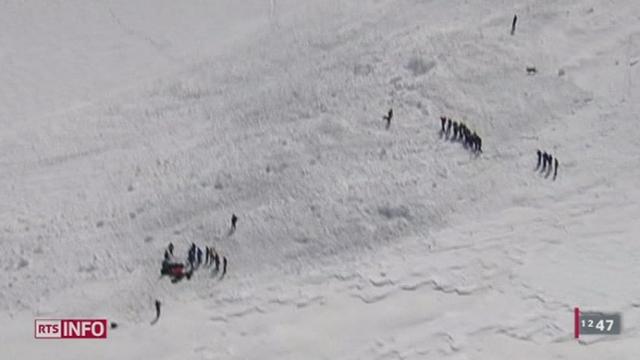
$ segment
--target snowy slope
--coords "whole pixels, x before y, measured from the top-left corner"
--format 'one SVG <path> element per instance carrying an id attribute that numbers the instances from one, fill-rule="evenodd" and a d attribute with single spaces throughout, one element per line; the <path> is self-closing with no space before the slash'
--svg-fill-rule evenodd
<path id="1" fill-rule="evenodd" d="M 640 4 L 633 1 L 397 1 L 184 1 L 110 1 L 100 2 L 7 2 L 2 4 L 0 113 L 3 127 L 0 158 L 0 184 L 5 190 L 0 209 L 0 290 L 0 346 L 6 359 L 43 359 L 54 350 L 61 358 L 132 359 L 365 359 L 634 358 L 638 352 L 640 289 L 635 265 L 640 257 L 640 194 L 634 181 L 640 178 L 638 133 L 634 122 L 639 109 Z M 201 270 L 191 281 L 174 284 L 157 277 L 164 247 L 170 240 L 182 254 L 192 242 L 214 246 L 230 259 L 229 273 L 222 281 Z M 105 317 L 120 324 L 107 341 L 54 342 L 33 340 L 33 317 Z M 624 334 L 614 338 L 585 337 L 578 342 L 572 337 L 572 307 L 624 313 Z M 464 121 L 482 136 L 484 152 L 479 158 L 438 136 L 440 114 Z M 557 154 L 561 169 L 556 182 L 533 172 L 537 148 Z M 163 314 L 157 326 L 150 326 L 155 298 L 163 300 Z M 381 116 L 392 106 L 396 113 L 390 130 L 385 131 Z M 241 216 L 236 233 L 227 232 L 232 211 Z M 515 37 L 508 34 L 513 13 L 520 17 Z M 526 66 L 536 66 L 539 74 L 527 76 Z"/>

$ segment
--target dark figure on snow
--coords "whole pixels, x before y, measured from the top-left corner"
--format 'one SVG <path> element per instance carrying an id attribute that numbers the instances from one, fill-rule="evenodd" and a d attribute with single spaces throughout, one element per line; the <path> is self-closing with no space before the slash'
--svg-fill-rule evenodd
<path id="1" fill-rule="evenodd" d="M 196 251 L 197 257 L 196 262 L 197 266 L 200 266 L 202 263 L 202 259 L 203 253 L 201 249 L 199 248 L 198 247 Z"/>
<path id="2" fill-rule="evenodd" d="M 218 253 L 214 253 L 213 256 L 214 256 L 213 259 L 215 266 L 215 271 L 218 272 L 219 272 L 220 266 L 220 258 Z"/>
<path id="3" fill-rule="evenodd" d="M 173 258 L 173 251 L 174 247 L 172 243 L 169 243 L 168 247 L 167 248 L 164 253 L 164 261 L 167 262 L 171 262 Z"/>
<path id="4" fill-rule="evenodd" d="M 549 176 L 553 167 L 553 160 L 554 160 L 553 156 L 549 154 L 548 157 L 548 166 L 546 176 L 547 177 Z"/>
<path id="5" fill-rule="evenodd" d="M 550 172 L 552 167 L 553 157 L 549 154 L 546 152 L 544 152 L 543 155 L 543 166 L 541 172 L 545 172 L 548 173 Z"/>
<path id="6" fill-rule="evenodd" d="M 236 230 L 236 225 L 238 220 L 238 216 L 237 218 L 236 214 L 232 214 L 231 221 L 231 230 L 234 231 Z"/>
<path id="7" fill-rule="evenodd" d="M 557 158 L 554 159 L 555 163 L 554 174 L 553 179 L 555 182 L 557 175 L 559 163 L 557 159 Z"/>
<path id="8" fill-rule="evenodd" d="M 537 164 L 536 169 L 537 171 L 540 167 L 542 163 L 542 153 L 538 148 L 537 153 Z"/>
<path id="9" fill-rule="evenodd" d="M 154 325 L 159 319 L 160 315 L 160 311 L 161 303 L 160 301 L 156 299 L 155 302 L 155 304 L 156 316 L 154 320 L 152 320 L 151 325 Z"/>
<path id="10" fill-rule="evenodd" d="M 447 126 L 446 131 L 447 139 L 449 136 L 451 131 L 452 125 L 452 121 L 449 117 L 447 120 Z"/>
<path id="11" fill-rule="evenodd" d="M 191 268 L 193 268 L 196 260 L 196 256 L 197 248 L 194 242 L 190 248 L 188 252 L 188 263 L 189 263 Z"/>
<path id="12" fill-rule="evenodd" d="M 518 18 L 517 19 L 517 15 L 518 14 L 514 15 L 512 23 L 511 32 L 512 37 L 515 33 L 517 20 Z"/>
<path id="13" fill-rule="evenodd" d="M 464 138 L 464 147 L 468 149 L 473 149 L 473 140 L 471 135 L 467 132 L 467 133 Z"/>
<path id="14" fill-rule="evenodd" d="M 222 274 L 223 276 L 226 275 L 227 269 L 227 258 L 223 256 L 223 269 Z"/>
<path id="15" fill-rule="evenodd" d="M 441 134 L 444 134 L 445 132 L 446 118 L 445 116 L 441 116 L 440 118 L 441 122 Z"/>
<path id="16" fill-rule="evenodd" d="M 388 129 L 390 128 L 390 124 L 393 117 L 393 110 L 391 109 L 389 109 L 388 114 L 385 116 L 383 116 L 383 120 L 387 121 L 386 122 L 386 129 Z"/>
<path id="17" fill-rule="evenodd" d="M 474 132 L 469 136 L 470 138 L 470 142 L 472 151 L 477 152 L 475 153 L 481 152 L 481 140 L 479 136 L 478 136 L 476 132 Z"/>
<path id="18" fill-rule="evenodd" d="M 205 265 L 210 265 L 208 264 L 212 263 L 213 258 L 212 253 L 213 255 L 213 251 L 211 247 L 207 246 L 205 248 Z"/>
<path id="19" fill-rule="evenodd" d="M 453 124 L 453 136 L 452 141 L 458 140 L 457 139 L 459 130 L 459 126 L 457 122 L 454 121 Z"/>
<path id="20" fill-rule="evenodd" d="M 469 136 L 470 131 L 469 130 L 465 124 L 462 124 L 461 141 L 465 143 L 466 143 Z"/>

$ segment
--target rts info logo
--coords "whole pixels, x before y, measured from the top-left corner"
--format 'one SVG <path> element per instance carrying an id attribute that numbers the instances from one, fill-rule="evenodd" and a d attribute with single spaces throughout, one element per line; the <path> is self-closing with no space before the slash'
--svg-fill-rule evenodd
<path id="1" fill-rule="evenodd" d="M 107 339 L 107 319 L 37 319 L 33 322 L 35 323 L 34 336 L 37 339 Z"/>

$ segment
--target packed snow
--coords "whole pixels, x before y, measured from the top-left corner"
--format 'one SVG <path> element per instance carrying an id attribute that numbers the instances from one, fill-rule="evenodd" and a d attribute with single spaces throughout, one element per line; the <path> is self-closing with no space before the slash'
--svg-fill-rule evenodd
<path id="1" fill-rule="evenodd" d="M 636 117 L 640 110 L 640 2 L 632 0 L 467 1 L 457 0 L 245 0 L 64 0 L 10 0 L 0 3 L 0 186 L 4 189 L 0 203 L 0 358 L 5 359 L 548 359 L 636 359 L 640 351 L 640 188 L 640 134 Z M 106 318 L 118 325 L 105 340 L 34 340 L 34 318 Z M 230 261 L 225 277 L 202 265 L 191 278 L 173 283 L 159 274 L 163 253 L 171 241 L 177 257 L 185 259 L 190 245 L 212 246 Z M 620 313 L 623 317 L 622 335 L 573 337 L 573 308 Z M 478 156 L 440 135 L 440 115 L 463 122 L 483 138 L 483 153 Z M 535 171 L 537 149 L 550 153 L 560 161 L 557 180 Z M 153 326 L 155 299 L 162 302 L 161 317 Z M 394 115 L 388 130 L 382 118 L 392 107 Z M 230 231 L 230 216 L 238 214 L 237 230 Z M 513 14 L 519 15 L 514 35 L 510 34 Z"/>

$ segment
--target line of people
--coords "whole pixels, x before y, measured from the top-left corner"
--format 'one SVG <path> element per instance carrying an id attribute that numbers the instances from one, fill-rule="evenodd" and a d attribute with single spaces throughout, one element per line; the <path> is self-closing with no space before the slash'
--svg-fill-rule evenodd
<path id="1" fill-rule="evenodd" d="M 461 142 L 465 148 L 476 154 L 482 153 L 482 139 L 474 130 L 473 132 L 462 122 L 451 121 L 453 120 L 444 116 L 440 116 L 441 124 L 441 129 L 440 136 L 448 140 Z"/>
<path id="2" fill-rule="evenodd" d="M 545 174 L 545 178 L 548 178 L 550 176 L 552 169 L 554 174 L 552 179 L 555 181 L 557 177 L 558 170 L 559 164 L 558 159 L 553 157 L 553 156 L 545 151 L 537 150 L 537 165 L 535 170 L 540 172 L 541 174 Z"/>

